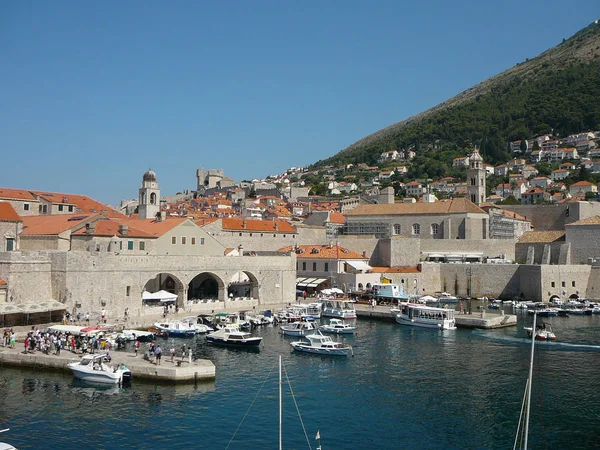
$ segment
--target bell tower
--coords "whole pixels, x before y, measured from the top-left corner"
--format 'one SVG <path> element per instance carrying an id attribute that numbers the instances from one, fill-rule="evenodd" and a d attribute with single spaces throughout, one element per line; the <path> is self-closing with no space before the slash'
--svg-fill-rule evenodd
<path id="1" fill-rule="evenodd" d="M 160 189 L 159 189 L 156 175 L 150 168 L 143 176 L 142 185 L 139 191 L 139 201 L 138 214 L 140 219 L 155 218 L 160 210 Z"/>
<path id="2" fill-rule="evenodd" d="M 486 199 L 486 171 L 483 165 L 483 160 L 476 146 L 469 158 L 469 163 L 467 171 L 467 188 L 470 200 L 477 205 L 482 204 Z"/>

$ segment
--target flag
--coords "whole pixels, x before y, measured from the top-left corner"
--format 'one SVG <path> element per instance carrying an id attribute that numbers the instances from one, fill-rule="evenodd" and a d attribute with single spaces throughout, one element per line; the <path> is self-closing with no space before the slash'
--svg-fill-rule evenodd
<path id="1" fill-rule="evenodd" d="M 320 439 L 320 432 L 318 429 L 315 439 L 318 440 Z"/>

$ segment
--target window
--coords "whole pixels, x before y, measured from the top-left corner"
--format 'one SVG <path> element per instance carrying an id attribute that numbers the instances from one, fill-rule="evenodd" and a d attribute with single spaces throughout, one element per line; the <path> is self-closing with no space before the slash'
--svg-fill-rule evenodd
<path id="1" fill-rule="evenodd" d="M 62 212 L 63 210 L 63 205 L 58 205 L 58 211 Z"/>
<path id="2" fill-rule="evenodd" d="M 185 237 L 181 237 L 181 243 L 182 245 L 186 245 L 187 242 L 187 238 Z"/>
<path id="3" fill-rule="evenodd" d="M 413 224 L 412 227 L 412 234 L 415 235 L 420 235 L 420 225 L 418 224 Z"/>
<path id="4" fill-rule="evenodd" d="M 239 234 L 240 238 L 242 235 L 241 231 Z"/>
<path id="5" fill-rule="evenodd" d="M 312 270 L 315 271 L 317 271 L 317 263 L 315 262 L 313 262 L 313 266 Z"/>
<path id="6" fill-rule="evenodd" d="M 73 208 L 74 208 L 71 204 L 68 208 L 69 213 L 70 212 L 73 212 Z"/>
<path id="7" fill-rule="evenodd" d="M 175 245 L 177 242 L 177 237 L 175 236 L 173 236 L 171 240 L 172 245 Z"/>
<path id="8" fill-rule="evenodd" d="M 551 287 L 553 287 L 554 288 L 555 286 L 555 282 L 553 282 L 555 281 L 551 282 Z"/>
<path id="9" fill-rule="evenodd" d="M 306 262 L 303 262 L 302 265 L 302 270 L 305 271 L 306 271 Z"/>
<path id="10" fill-rule="evenodd" d="M 29 211 L 30 209 L 30 205 L 28 203 L 24 203 L 23 206 L 23 210 L 25 211 Z"/>
<path id="11" fill-rule="evenodd" d="M 572 287 L 576 287 L 576 282 L 574 281 L 572 281 Z"/>
<path id="12" fill-rule="evenodd" d="M 564 281 L 561 282 L 562 287 L 566 287 L 566 282 Z"/>
<path id="13" fill-rule="evenodd" d="M 205 238 L 200 238 L 200 245 L 204 245 L 205 243 Z"/>
<path id="14" fill-rule="evenodd" d="M 324 271 L 327 272 L 329 271 L 329 263 L 325 262 L 327 263 L 324 263 Z"/>
<path id="15" fill-rule="evenodd" d="M 126 289 L 126 296 L 129 297 L 130 295 L 131 290 L 131 286 L 127 286 Z"/>
<path id="16" fill-rule="evenodd" d="M 145 241 L 140 241 L 139 244 L 139 250 L 144 251 L 145 249 Z"/>
<path id="17" fill-rule="evenodd" d="M 127 245 L 127 249 L 130 250 L 134 250 L 134 242 L 130 240 L 131 241 L 128 241 Z"/>
<path id="18" fill-rule="evenodd" d="M 6 241 L 6 251 L 11 251 L 15 250 L 15 239 L 13 238 L 7 238 Z"/>
<path id="19" fill-rule="evenodd" d="M 394 224 L 393 228 L 394 230 L 394 235 L 400 235 L 401 233 L 401 225 L 399 224 Z"/>
<path id="20" fill-rule="evenodd" d="M 42 213 L 47 213 L 47 205 L 42 205 Z"/>
<path id="21" fill-rule="evenodd" d="M 437 224 L 432 224 L 431 227 L 431 234 L 435 236 L 436 235 L 438 235 L 439 229 L 439 225 Z"/>
<path id="22" fill-rule="evenodd" d="M 191 237 L 191 245 L 196 245 L 196 239 L 195 237 Z"/>

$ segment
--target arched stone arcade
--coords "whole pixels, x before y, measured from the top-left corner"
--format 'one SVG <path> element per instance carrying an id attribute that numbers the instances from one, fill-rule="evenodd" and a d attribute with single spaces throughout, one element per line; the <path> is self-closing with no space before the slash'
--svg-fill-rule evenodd
<path id="1" fill-rule="evenodd" d="M 219 300 L 224 300 L 225 285 L 221 278 L 213 273 L 205 272 L 195 276 L 189 283 L 188 287 L 187 300 L 202 300 L 206 299 Z"/>

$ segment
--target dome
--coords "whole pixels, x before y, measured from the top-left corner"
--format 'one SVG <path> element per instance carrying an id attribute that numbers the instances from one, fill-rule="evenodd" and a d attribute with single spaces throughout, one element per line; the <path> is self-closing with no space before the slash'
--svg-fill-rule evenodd
<path id="1" fill-rule="evenodd" d="M 478 149 L 476 148 L 475 148 L 470 156 L 470 161 L 483 161 Z"/>
<path id="2" fill-rule="evenodd" d="M 156 175 L 150 168 L 148 171 L 144 173 L 143 177 L 143 181 L 146 181 L 157 182 Z"/>

